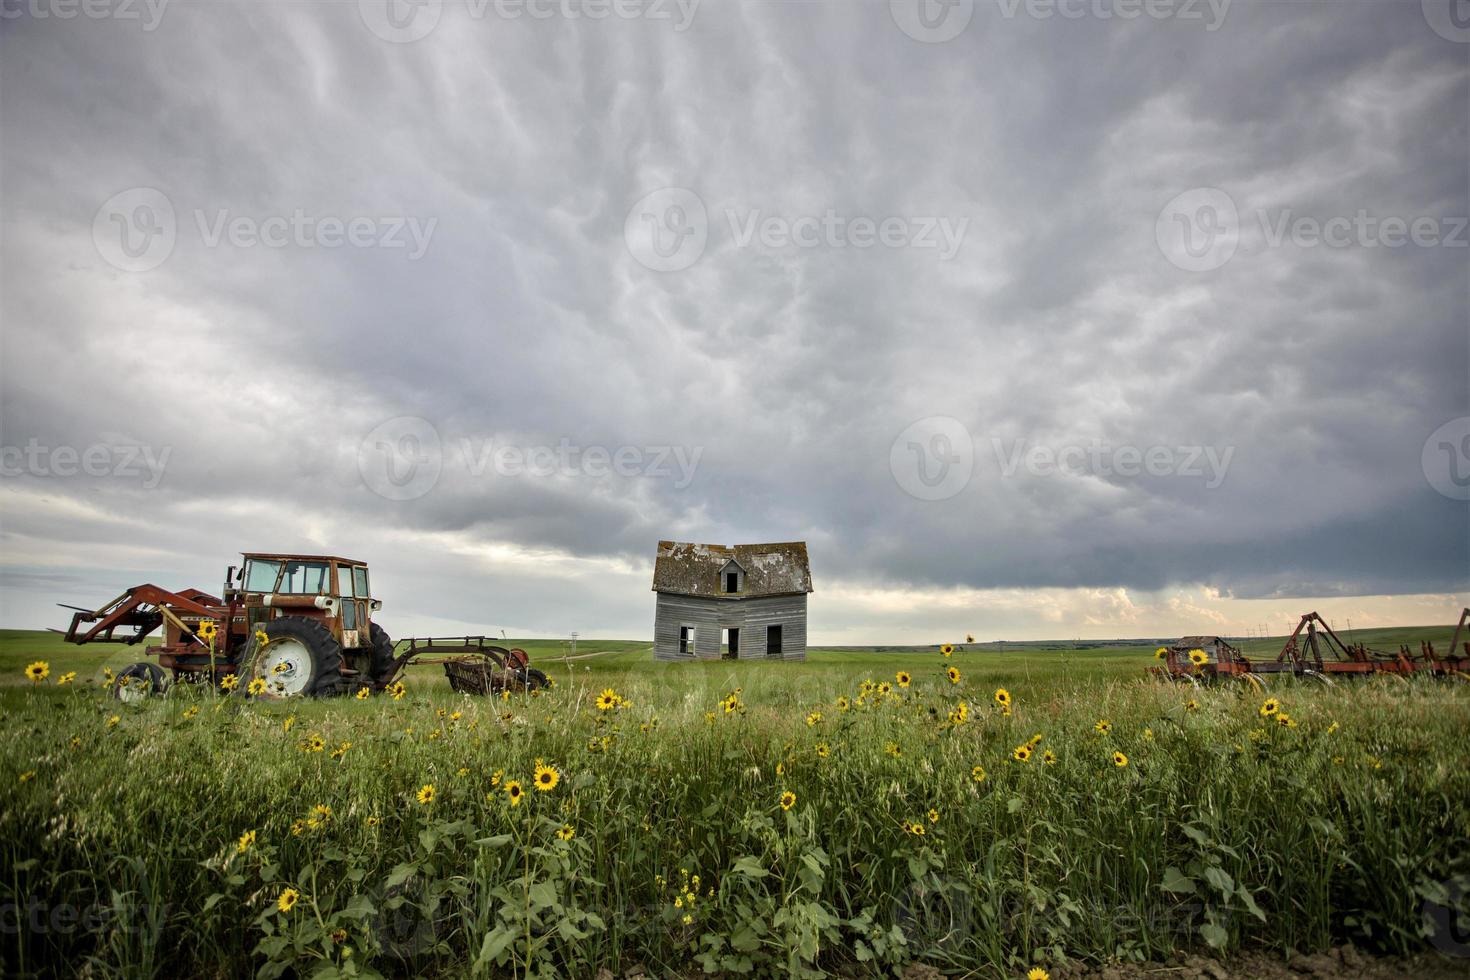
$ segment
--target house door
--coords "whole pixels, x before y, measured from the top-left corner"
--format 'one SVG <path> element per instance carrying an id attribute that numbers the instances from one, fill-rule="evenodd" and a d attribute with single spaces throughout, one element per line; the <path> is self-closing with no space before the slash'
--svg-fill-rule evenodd
<path id="1" fill-rule="evenodd" d="M 726 647 L 723 655 L 724 659 L 737 659 L 739 655 L 739 636 L 740 630 L 737 628 L 729 628 L 725 630 L 726 636 Z"/>
<path id="2" fill-rule="evenodd" d="M 766 655 L 770 657 L 780 657 L 783 655 L 782 646 L 783 634 L 782 625 L 771 625 L 767 627 L 767 646 Z"/>

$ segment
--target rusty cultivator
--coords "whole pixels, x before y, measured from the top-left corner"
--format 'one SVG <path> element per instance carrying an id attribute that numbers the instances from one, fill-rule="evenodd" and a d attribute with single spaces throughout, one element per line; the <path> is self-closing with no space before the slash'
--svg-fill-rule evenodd
<path id="1" fill-rule="evenodd" d="M 1276 658 L 1271 661 L 1252 661 L 1219 636 L 1186 637 L 1159 652 L 1163 664 L 1150 670 L 1159 677 L 1198 685 L 1234 681 L 1262 688 L 1270 677 L 1291 676 L 1332 684 L 1336 679 L 1385 675 L 1400 677 L 1425 676 L 1470 681 L 1470 607 L 1463 611 L 1445 656 L 1440 656 L 1430 641 L 1421 641 L 1417 653 L 1404 644 L 1396 653 L 1374 650 L 1361 643 L 1345 643 L 1315 611 L 1304 615 Z"/>
<path id="2" fill-rule="evenodd" d="M 75 607 L 65 638 L 68 642 L 137 644 L 162 629 L 161 642 L 146 648 L 158 661 L 133 663 L 120 672 L 114 694 L 123 700 L 135 700 L 164 693 L 174 681 L 218 684 L 262 697 L 326 696 L 364 689 L 383 690 L 397 683 L 411 662 L 442 664 L 454 690 L 477 693 L 531 690 L 547 686 L 545 674 L 529 666 L 525 651 L 497 646 L 484 637 L 412 638 L 401 651 L 372 616 L 382 605 L 371 593 L 367 564 L 334 556 L 245 554 L 242 566 L 227 569 L 221 599 L 196 588 L 171 592 L 152 585 L 135 586 L 96 610 Z"/>

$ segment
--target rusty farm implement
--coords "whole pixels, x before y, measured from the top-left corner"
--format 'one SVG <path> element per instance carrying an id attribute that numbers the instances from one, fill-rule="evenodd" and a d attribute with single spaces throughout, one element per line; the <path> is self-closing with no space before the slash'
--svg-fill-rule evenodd
<path id="1" fill-rule="evenodd" d="M 328 696 L 366 688 L 384 690 L 399 682 L 410 663 L 442 664 L 454 690 L 475 693 L 531 690 L 548 685 L 544 673 L 531 667 L 525 651 L 498 646 L 485 637 L 415 638 L 395 643 L 372 616 L 382 605 L 371 593 L 367 564 L 341 557 L 250 553 L 227 570 L 221 598 L 194 588 L 173 592 L 151 585 L 135 586 L 96 610 L 76 607 L 64 638 L 69 642 L 138 644 L 161 630 L 161 641 L 146 648 L 157 662 L 139 661 L 121 670 L 114 692 L 127 701 L 164 693 L 174 681 L 226 684 L 261 697 Z"/>
<path id="2" fill-rule="evenodd" d="M 1402 644 L 1397 652 L 1377 651 L 1364 644 L 1344 641 L 1316 612 L 1305 613 L 1274 660 L 1252 660 L 1223 638 L 1212 636 L 1185 637 L 1158 652 L 1163 664 L 1151 669 L 1157 677 L 1197 685 L 1232 682 L 1261 687 L 1271 678 L 1287 676 L 1330 684 L 1339 679 L 1385 675 L 1403 678 L 1422 676 L 1470 681 L 1470 608 L 1464 609 L 1443 657 L 1430 641 L 1421 641 L 1417 652 Z"/>

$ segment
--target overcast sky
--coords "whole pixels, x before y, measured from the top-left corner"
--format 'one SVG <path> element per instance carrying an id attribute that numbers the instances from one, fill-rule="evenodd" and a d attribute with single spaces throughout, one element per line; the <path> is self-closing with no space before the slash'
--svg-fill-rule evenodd
<path id="1" fill-rule="evenodd" d="M 1308 608 L 1357 625 L 1452 622 L 1470 593 L 1470 35 L 1448 0 L 1261 4 L 1218 0 L 925 0 L 921 2 L 304 2 L 4 0 L 0 4 L 0 411 L 0 625 L 61 625 L 57 600 L 97 605 L 139 581 L 214 589 L 240 550 L 331 552 L 370 561 L 390 633 L 505 629 L 512 635 L 650 636 L 652 556 L 661 537 L 721 543 L 808 540 L 813 564 L 815 642 L 1163 635 L 1287 627 Z"/>

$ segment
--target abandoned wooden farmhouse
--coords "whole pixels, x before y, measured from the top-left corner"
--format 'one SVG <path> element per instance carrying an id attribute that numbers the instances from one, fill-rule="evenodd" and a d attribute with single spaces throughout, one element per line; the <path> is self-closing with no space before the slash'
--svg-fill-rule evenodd
<path id="1" fill-rule="evenodd" d="M 660 541 L 655 564 L 653 589 L 657 594 L 654 652 L 656 659 L 760 659 L 803 660 L 806 654 L 807 596 L 813 591 L 805 542 L 726 546 Z"/>

